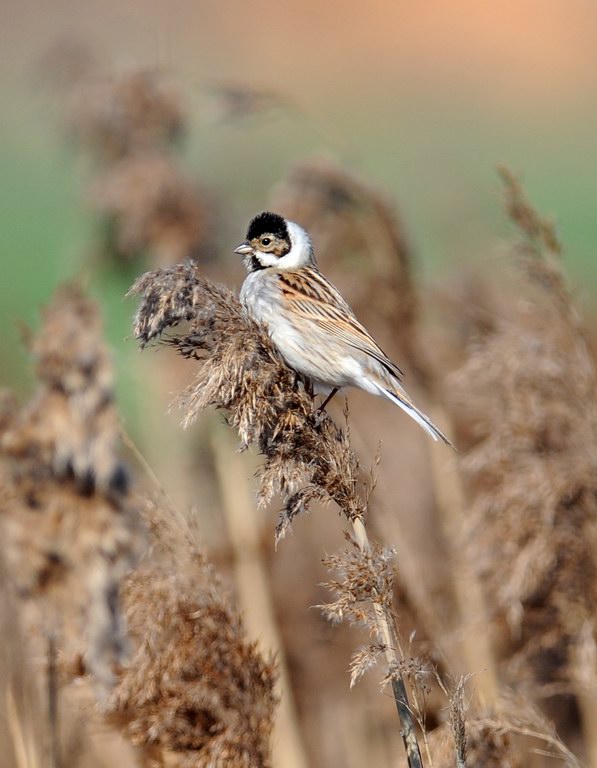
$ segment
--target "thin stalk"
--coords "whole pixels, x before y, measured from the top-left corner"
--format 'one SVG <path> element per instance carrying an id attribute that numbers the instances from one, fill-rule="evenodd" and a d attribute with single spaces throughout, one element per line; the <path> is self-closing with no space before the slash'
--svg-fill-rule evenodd
<path id="1" fill-rule="evenodd" d="M 40 763 L 37 756 L 35 740 L 30 731 L 28 725 L 20 714 L 17 705 L 13 691 L 9 683 L 6 689 L 6 699 L 7 721 L 12 740 L 12 744 L 16 760 L 17 768 L 39 768 Z"/>
<path id="2" fill-rule="evenodd" d="M 56 642 L 54 634 L 51 630 L 48 636 L 47 659 L 48 664 L 47 675 L 48 713 L 50 748 L 49 753 L 49 762 L 50 768 L 61 768 L 62 764 L 60 752 L 59 719 L 58 694 L 57 665 L 57 655 Z"/>
<path id="3" fill-rule="evenodd" d="M 573 655 L 572 676 L 579 711 L 587 758 L 587 765 L 591 768 L 597 768 L 597 730 L 595 726 L 597 719 L 597 647 L 593 635 L 594 630 L 592 622 L 587 621 L 579 633 L 578 643 Z"/>
<path id="4" fill-rule="evenodd" d="M 400 667 L 400 660 L 403 656 L 393 618 L 389 616 L 382 605 L 376 601 L 372 601 L 379 635 L 384 646 L 386 658 L 389 668 L 392 672 L 392 690 L 401 725 L 401 733 L 406 753 L 409 768 L 423 768 L 421 755 L 416 733 L 415 725 L 408 699 L 407 690 L 402 673 L 398 671 Z M 351 521 L 357 544 L 362 552 L 368 552 L 371 547 L 363 519 L 357 515 Z"/>

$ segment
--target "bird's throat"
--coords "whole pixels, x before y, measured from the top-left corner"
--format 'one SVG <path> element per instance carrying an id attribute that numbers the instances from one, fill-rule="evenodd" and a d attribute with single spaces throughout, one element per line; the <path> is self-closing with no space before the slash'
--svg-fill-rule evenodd
<path id="1" fill-rule="evenodd" d="M 261 270 L 266 268 L 266 265 L 262 264 L 256 256 L 252 255 L 245 258 L 245 266 L 248 272 L 253 272 Z"/>

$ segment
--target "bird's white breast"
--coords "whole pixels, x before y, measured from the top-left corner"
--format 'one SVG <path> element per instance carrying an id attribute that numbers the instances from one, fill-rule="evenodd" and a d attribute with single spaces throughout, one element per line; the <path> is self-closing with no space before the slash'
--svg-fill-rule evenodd
<path id="1" fill-rule="evenodd" d="M 290 319 L 282 304 L 282 295 L 280 291 L 276 274 L 263 270 L 250 273 L 241 287 L 240 299 L 250 315 L 256 320 L 265 325 L 272 340 L 289 365 L 299 371 L 304 372 L 305 368 L 302 352 L 305 346 L 305 338 L 299 327 Z"/>
<path id="2" fill-rule="evenodd" d="M 347 385 L 360 376 L 361 368 L 349 353 L 339 354 L 336 343 L 331 343 L 327 334 L 317 333 L 311 324 L 304 325 L 283 306 L 283 297 L 275 275 L 264 270 L 249 274 L 241 289 L 240 298 L 248 312 L 255 320 L 264 324 L 273 342 L 289 366 L 313 381 L 328 388 Z"/>
<path id="3" fill-rule="evenodd" d="M 277 296 L 266 273 L 264 274 L 259 270 L 248 275 L 243 284 L 240 293 L 240 300 L 247 310 L 250 315 L 256 320 L 264 323 L 268 325 L 273 317 L 275 308 Z"/>

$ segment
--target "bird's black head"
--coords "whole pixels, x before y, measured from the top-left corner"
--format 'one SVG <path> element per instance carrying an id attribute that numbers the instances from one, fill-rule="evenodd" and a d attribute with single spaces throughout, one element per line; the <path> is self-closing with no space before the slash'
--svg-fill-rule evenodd
<path id="1" fill-rule="evenodd" d="M 284 218 L 277 214 L 269 212 L 263 212 L 252 219 L 248 227 L 246 241 L 236 248 L 235 252 L 241 254 L 245 259 L 245 265 L 250 272 L 273 266 L 291 250 L 291 243 L 287 223 Z"/>
<path id="2" fill-rule="evenodd" d="M 246 240 L 236 248 L 234 252 L 243 256 L 246 268 L 250 272 L 271 268 L 284 269 L 293 269 L 315 264 L 312 243 L 306 231 L 296 223 L 286 220 L 280 215 L 267 211 L 259 214 L 252 219 L 248 227 Z"/>
<path id="3" fill-rule="evenodd" d="M 289 241 L 289 235 L 285 220 L 282 216 L 268 211 L 264 211 L 253 218 L 249 224 L 247 232 L 247 241 L 251 242 L 253 240 L 269 234 L 274 235 L 277 239 Z"/>

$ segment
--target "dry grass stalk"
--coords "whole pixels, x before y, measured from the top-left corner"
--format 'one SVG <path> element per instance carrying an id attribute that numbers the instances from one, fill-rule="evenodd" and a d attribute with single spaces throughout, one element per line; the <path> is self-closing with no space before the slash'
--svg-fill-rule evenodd
<path id="1" fill-rule="evenodd" d="M 492 735 L 494 739 L 506 739 L 506 745 L 514 738 L 510 744 L 511 758 L 516 765 L 523 765 L 522 757 L 525 753 L 529 756 L 534 753 L 549 758 L 549 765 L 556 759 L 569 768 L 581 768 L 581 763 L 559 737 L 552 723 L 527 701 L 514 696 L 504 698 L 496 715 L 489 714 L 472 721 L 473 728 L 483 729 Z M 466 728 L 472 727 L 470 720 Z"/>
<path id="2" fill-rule="evenodd" d="M 341 579 L 327 582 L 325 586 L 335 594 L 335 601 L 318 606 L 332 623 L 338 623 L 345 620 L 352 624 L 364 626 L 374 638 L 378 633 L 378 605 L 382 614 L 393 614 L 392 596 L 393 586 L 392 550 L 385 550 L 378 546 L 361 547 L 356 541 L 347 536 L 351 546 L 340 554 L 326 557 L 324 563 L 329 570 L 339 572 Z M 351 663 L 351 684 L 352 688 L 365 672 L 377 663 L 389 644 L 394 648 L 397 641 L 384 637 L 355 653 Z"/>
<path id="3" fill-rule="evenodd" d="M 362 518 L 353 520 L 354 539 L 352 548 L 323 560 L 327 567 L 340 572 L 343 579 L 330 582 L 326 585 L 337 595 L 334 602 L 319 606 L 331 622 L 346 620 L 353 624 L 364 626 L 374 638 L 374 642 L 354 654 L 351 665 L 351 688 L 362 675 L 379 661 L 381 656 L 386 656 L 387 672 L 384 682 L 391 684 L 402 728 L 402 735 L 409 768 L 421 768 L 422 761 L 416 733 L 414 720 L 420 718 L 419 725 L 423 725 L 424 712 L 418 701 L 419 684 L 418 676 L 422 671 L 418 664 L 408 664 L 400 644 L 397 620 L 393 607 L 393 569 L 391 564 L 393 552 L 370 544 Z M 410 684 L 413 705 L 409 701 L 405 680 Z"/>
<path id="4" fill-rule="evenodd" d="M 562 319 L 562 332 L 573 336 L 575 342 L 569 352 L 577 358 L 578 373 L 582 373 L 582 381 L 584 386 L 590 389 L 595 379 L 594 367 L 585 335 L 583 323 L 577 311 L 562 265 L 563 248 L 552 222 L 542 218 L 527 199 L 519 181 L 508 169 L 501 167 L 500 174 L 504 184 L 506 209 L 512 221 L 516 224 L 523 239 L 515 248 L 516 254 L 521 261 L 527 278 L 541 289 Z M 589 417 L 595 418 L 594 408 Z"/>
<path id="5" fill-rule="evenodd" d="M 449 722 L 453 739 L 456 768 L 466 768 L 468 754 L 467 717 L 468 703 L 465 697 L 468 677 L 462 677 L 454 684 L 449 689 L 440 676 L 436 674 L 437 680 L 449 703 Z"/>
<path id="6" fill-rule="evenodd" d="M 467 742 L 468 746 L 466 762 L 455 752 L 454 737 L 451 727 L 446 723 L 433 731 L 429 737 L 429 746 L 433 768 L 514 768 L 521 768 L 533 763 L 532 754 L 535 750 L 518 738 L 518 728 L 510 725 L 507 720 L 480 720 L 470 717 L 467 722 Z M 536 736 L 536 745 L 545 743 L 540 732 L 528 732 Z M 404 761 L 398 766 L 405 766 Z"/>
<path id="7" fill-rule="evenodd" d="M 130 292 L 143 296 L 135 320 L 134 333 L 142 346 L 159 337 L 185 357 L 202 361 L 193 383 L 178 401 L 184 409 L 184 425 L 191 423 L 202 409 L 209 407 L 226 410 L 228 423 L 237 429 L 243 448 L 255 443 L 266 460 L 259 471 L 260 498 L 265 504 L 276 492 L 282 495 L 284 506 L 276 530 L 277 541 L 284 536 L 295 517 L 316 501 L 335 501 L 352 526 L 363 558 L 369 557 L 370 546 L 363 523 L 366 513 L 366 497 L 359 493 L 359 465 L 349 443 L 348 433 L 339 429 L 326 414 L 316 414 L 311 397 L 298 375 L 283 364 L 265 331 L 252 320 L 229 291 L 202 278 L 194 264 L 149 272 L 137 280 Z M 413 766 L 420 765 L 420 757 L 405 687 L 399 672 L 397 637 L 393 618 L 386 609 L 386 595 L 380 593 L 373 602 L 379 639 L 392 663 L 393 685 L 402 724 L 405 744 Z M 376 595 L 380 585 L 371 583 L 371 596 Z M 184 322 L 188 326 L 178 332 L 172 330 Z"/>
<path id="8" fill-rule="evenodd" d="M 39 694 L 34 683 L 34 675 L 24 652 L 27 647 L 18 599 L 12 582 L 7 572 L 4 553 L 0 551 L 0 635 L 2 639 L 0 650 L 0 743 L 2 747 L 2 764 L 8 768 L 41 768 L 47 748 L 47 722 Z M 1 487 L 5 487 L 5 479 L 0 472 Z"/>
<path id="9" fill-rule="evenodd" d="M 576 647 L 573 652 L 571 668 L 574 692 L 577 700 L 581 719 L 582 730 L 584 738 L 588 765 L 593 766 L 597 765 L 597 734 L 594 725 L 597 720 L 597 647 L 593 622 L 586 622 L 578 636 Z"/>
<path id="10" fill-rule="evenodd" d="M 75 285 L 66 285 L 58 291 L 51 305 L 45 310 L 42 328 L 30 345 L 40 385 L 31 402 L 22 408 L 5 408 L 0 419 L 0 458 L 6 463 L 9 487 L 1 508 L 9 570 L 22 597 L 34 601 L 40 610 L 42 629 L 62 643 L 62 633 L 71 621 L 85 637 L 85 661 L 99 683 L 110 684 L 113 664 L 123 658 L 125 646 L 118 600 L 119 584 L 138 556 L 142 539 L 137 512 L 128 495 L 126 471 L 118 455 L 119 427 L 112 392 L 112 371 L 107 351 L 101 339 L 101 323 L 97 306 Z"/>
<path id="11" fill-rule="evenodd" d="M 144 504 L 144 514 L 151 532 L 152 550 L 124 583 L 122 598 L 132 649 L 129 661 L 121 669 L 117 684 L 105 708 L 106 719 L 145 750 L 145 765 L 184 768 L 266 768 L 269 764 L 270 738 L 276 701 L 274 692 L 275 670 L 272 662 L 263 659 L 255 644 L 247 641 L 238 615 L 224 592 L 216 574 L 194 542 L 194 533 L 181 517 L 151 502 Z"/>
<path id="12" fill-rule="evenodd" d="M 597 499 L 595 447 L 597 428 L 594 370 L 560 263 L 561 248 L 552 226 L 540 218 L 525 199 L 515 178 L 505 173 L 508 209 L 525 238 L 517 250 L 532 292 L 532 313 L 524 303 L 508 321 L 498 321 L 474 344 L 468 361 L 450 383 L 473 441 L 461 460 L 472 504 L 470 530 L 476 561 L 496 616 L 493 628 L 506 625 L 510 636 L 504 654 L 510 679 L 519 686 L 530 685 L 537 697 L 557 686 L 571 690 L 571 666 L 574 649 L 587 621 L 595 634 L 594 614 L 597 607 Z M 552 715 L 560 719 L 565 711 L 564 698 Z"/>
<path id="13" fill-rule="evenodd" d="M 494 731 L 492 725 L 480 722 L 475 719 L 469 719 L 467 723 L 468 747 L 466 762 L 463 762 L 455 750 L 452 728 L 447 724 L 443 725 L 433 731 L 429 737 L 429 747 L 431 755 L 430 765 L 434 768 L 491 768 L 521 768 L 530 764 L 521 757 L 521 753 L 529 751 L 520 749 L 520 744 L 513 740 L 511 735 L 506 728 Z M 399 766 L 404 766 L 403 761 Z"/>

